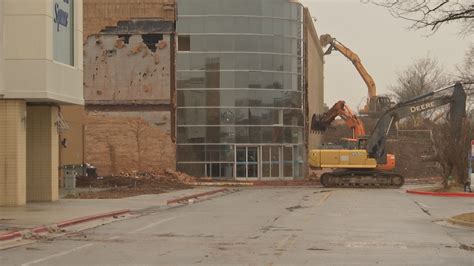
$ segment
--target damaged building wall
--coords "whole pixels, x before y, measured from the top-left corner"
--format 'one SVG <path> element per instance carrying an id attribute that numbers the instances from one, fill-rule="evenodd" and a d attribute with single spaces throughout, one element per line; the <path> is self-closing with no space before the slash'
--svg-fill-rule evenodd
<path id="1" fill-rule="evenodd" d="M 161 168 L 175 168 L 175 148 L 172 138 L 172 123 L 170 97 L 174 84 L 173 23 L 159 20 L 132 20 L 121 21 L 114 27 L 108 27 L 97 34 L 89 36 L 84 46 L 84 95 L 86 102 L 85 135 L 85 161 L 97 167 L 99 175 L 116 175 L 122 172 L 145 171 Z"/>
<path id="2" fill-rule="evenodd" d="M 94 35 L 89 37 L 84 47 L 84 62 L 86 66 L 84 77 L 84 97 L 88 104 L 107 104 L 128 102 L 143 103 L 169 104 L 171 82 L 170 64 L 171 60 L 170 45 L 170 35 L 158 34 L 144 34 L 142 35 Z"/>
<path id="3" fill-rule="evenodd" d="M 133 148 L 136 143 L 136 139 L 127 128 L 132 121 L 140 121 L 148 126 L 145 142 L 151 142 L 149 151 L 141 151 L 144 169 L 153 166 L 158 167 L 175 168 L 174 157 L 175 150 L 171 136 L 173 119 L 170 110 L 170 100 L 174 86 L 174 58 L 175 0 L 83 0 L 84 70 L 84 94 L 86 102 L 84 110 L 76 110 L 65 107 L 61 109 L 65 120 L 73 123 L 70 130 L 63 133 L 61 137 L 67 137 L 69 147 L 61 148 L 61 160 L 68 164 L 90 163 L 98 167 L 99 175 L 115 174 L 124 169 L 137 169 L 136 152 Z M 82 112 L 82 123 L 74 118 Z M 82 124 L 83 134 L 79 134 L 75 128 L 79 128 Z M 166 158 L 159 156 L 162 151 L 168 154 Z M 77 154 L 84 154 L 82 158 Z M 104 135 L 109 137 L 104 140 Z"/>
<path id="4" fill-rule="evenodd" d="M 99 0 L 83 0 L 84 18 L 84 41 L 89 36 L 97 33 L 108 26 L 112 26 L 116 25 L 118 21 L 143 18 L 158 18 L 170 21 L 175 21 L 175 0 Z"/>

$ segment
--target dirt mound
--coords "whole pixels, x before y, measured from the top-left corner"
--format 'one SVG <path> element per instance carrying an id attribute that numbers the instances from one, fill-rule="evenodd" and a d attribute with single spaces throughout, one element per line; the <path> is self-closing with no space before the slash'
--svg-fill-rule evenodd
<path id="1" fill-rule="evenodd" d="M 157 194 L 175 190 L 192 188 L 191 183 L 195 181 L 195 178 L 186 174 L 170 169 L 163 169 L 161 170 L 147 172 L 129 171 L 122 171 L 119 176 L 112 176 L 104 177 L 99 179 L 87 177 L 78 177 L 77 182 L 77 187 L 94 188 L 100 188 L 106 190 L 78 193 L 75 198 L 88 199 L 122 198 L 147 194 Z"/>

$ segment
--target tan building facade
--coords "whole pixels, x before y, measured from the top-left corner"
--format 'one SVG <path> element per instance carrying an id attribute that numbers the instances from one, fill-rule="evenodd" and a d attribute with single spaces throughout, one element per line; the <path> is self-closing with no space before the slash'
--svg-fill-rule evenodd
<path id="1" fill-rule="evenodd" d="M 307 115 L 306 117 L 307 147 L 309 151 L 321 145 L 321 135 L 317 134 L 312 134 L 310 128 L 311 119 L 313 114 L 320 114 L 324 112 L 324 57 L 323 52 L 316 29 L 314 25 L 312 17 L 308 9 L 304 8 L 304 20 L 305 30 L 304 39 L 306 55 L 305 62 L 306 67 L 305 70 L 306 83 L 305 87 L 307 98 L 305 105 Z"/>
<path id="2" fill-rule="evenodd" d="M 58 199 L 58 158 L 59 132 L 61 122 L 59 111 L 59 105 L 83 105 L 82 82 L 83 78 L 82 61 L 82 0 L 5 0 L 0 2 L 0 206 L 16 206 L 35 201 L 54 201 Z"/>

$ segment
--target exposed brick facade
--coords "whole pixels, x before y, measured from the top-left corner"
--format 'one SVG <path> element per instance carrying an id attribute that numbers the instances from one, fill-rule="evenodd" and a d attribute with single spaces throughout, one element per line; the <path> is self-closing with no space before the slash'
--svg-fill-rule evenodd
<path id="1" fill-rule="evenodd" d="M 92 34 L 96 34 L 108 26 L 114 26 L 121 20 L 125 20 L 145 18 L 160 18 L 166 20 L 175 21 L 175 0 L 93 0 L 83 0 L 84 24 L 84 40 Z"/>
<path id="2" fill-rule="evenodd" d="M 171 143 L 170 136 L 164 129 L 150 123 L 139 117 L 124 117 L 124 115 L 117 114 L 112 115 L 105 113 L 88 113 L 86 120 L 85 146 L 86 154 L 86 161 L 95 165 L 98 170 L 98 174 L 103 176 L 119 174 L 124 171 L 130 172 L 135 170 L 144 171 L 155 169 L 171 168 L 175 169 L 175 145 Z"/>

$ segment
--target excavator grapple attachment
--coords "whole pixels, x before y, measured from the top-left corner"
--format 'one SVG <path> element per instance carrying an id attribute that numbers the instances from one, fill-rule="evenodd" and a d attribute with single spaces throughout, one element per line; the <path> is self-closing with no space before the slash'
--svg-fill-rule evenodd
<path id="1" fill-rule="evenodd" d="M 329 129 L 332 121 L 325 121 L 323 115 L 321 115 L 313 114 L 311 122 L 311 130 L 312 132 L 317 134 L 321 134 Z"/>

